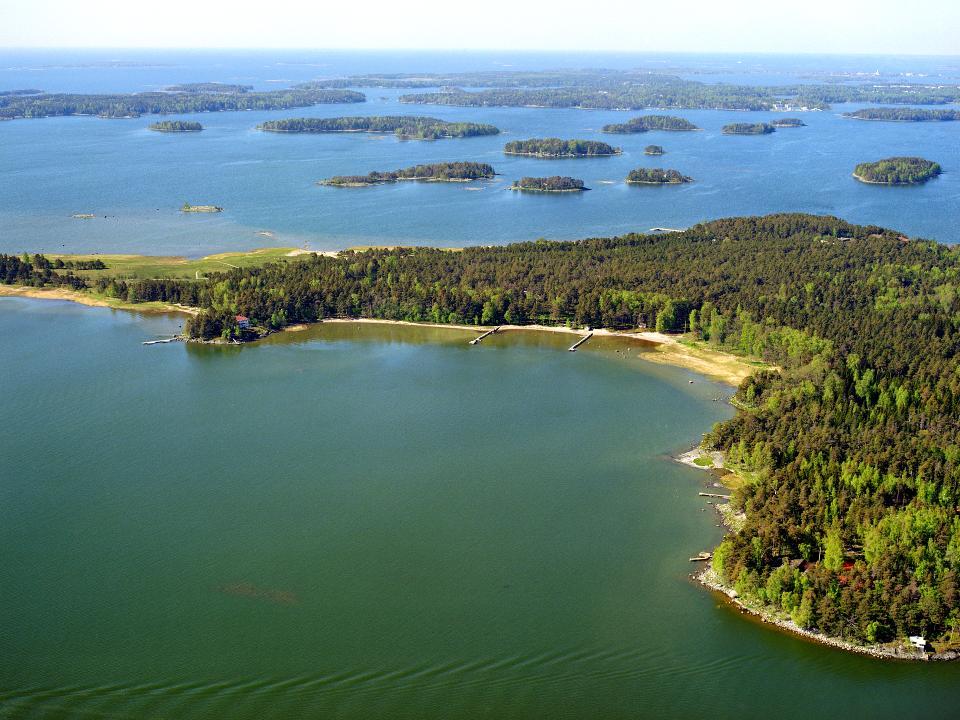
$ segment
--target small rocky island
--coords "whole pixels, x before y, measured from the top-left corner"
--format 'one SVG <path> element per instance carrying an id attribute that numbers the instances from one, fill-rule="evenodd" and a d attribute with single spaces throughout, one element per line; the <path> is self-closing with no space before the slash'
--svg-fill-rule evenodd
<path id="1" fill-rule="evenodd" d="M 517 181 L 514 181 L 510 189 L 518 191 L 541 192 L 578 192 L 590 190 L 584 186 L 583 180 L 566 176 L 552 176 L 548 177 L 524 177 Z"/>
<path id="2" fill-rule="evenodd" d="M 364 175 L 350 176 L 336 176 L 319 181 L 320 185 L 343 187 L 364 187 L 407 180 L 430 182 L 467 182 L 482 179 L 492 179 L 495 175 L 494 169 L 490 164 L 471 162 L 452 162 L 448 163 L 423 164 L 392 171 L 375 171 Z"/>
<path id="3" fill-rule="evenodd" d="M 722 133 L 726 135 L 761 135 L 773 133 L 776 129 L 772 124 L 764 123 L 734 123 L 723 126 Z"/>
<path id="4" fill-rule="evenodd" d="M 186 201 L 180 209 L 184 213 L 218 213 L 223 211 L 222 207 L 214 205 L 193 205 L 187 202 Z"/>
<path id="5" fill-rule="evenodd" d="M 798 118 L 781 118 L 775 120 L 770 123 L 774 128 L 792 128 L 805 127 L 806 123 L 802 120 Z"/>
<path id="6" fill-rule="evenodd" d="M 693 178 L 683 175 L 678 171 L 673 169 L 647 168 L 638 168 L 630 171 L 626 179 L 627 184 L 659 185 L 670 184 L 680 184 L 692 182 Z"/>
<path id="7" fill-rule="evenodd" d="M 149 130 L 167 133 L 189 133 L 202 131 L 203 127 L 200 122 L 193 121 L 167 120 L 154 123 L 149 126 Z"/>
<path id="8" fill-rule="evenodd" d="M 960 121 L 960 110 L 910 108 L 906 107 L 872 107 L 842 114 L 845 118 L 874 121 L 903 122 L 939 122 Z"/>
<path id="9" fill-rule="evenodd" d="M 914 185 L 924 183 L 940 174 L 942 170 L 940 164 L 918 157 L 892 157 L 873 162 L 860 163 L 854 168 L 853 177 L 862 182 L 872 184 L 903 185 Z"/>
<path id="10" fill-rule="evenodd" d="M 658 115 L 648 115 L 634 118 L 625 123 L 617 124 L 610 124 L 603 126 L 602 132 L 625 134 L 660 130 L 665 131 L 693 131 L 701 129 L 686 119 L 674 116 Z"/>
<path id="11" fill-rule="evenodd" d="M 647 145 L 644 150 L 644 154 L 652 156 L 659 156 L 665 154 L 663 147 L 658 145 Z"/>
<path id="12" fill-rule="evenodd" d="M 299 118 L 269 121 L 259 124 L 256 129 L 267 132 L 301 134 L 324 133 L 394 133 L 399 137 L 407 139 L 429 139 L 458 138 L 493 135 L 501 133 L 494 125 L 463 122 L 450 122 L 435 118 L 420 116 L 358 116 L 352 117 L 318 118 Z"/>
<path id="13" fill-rule="evenodd" d="M 540 158 L 577 158 L 610 156 L 620 154 L 621 149 L 603 142 L 577 139 L 565 140 L 557 138 L 515 140 L 504 145 L 504 153 L 510 155 L 521 155 Z"/>

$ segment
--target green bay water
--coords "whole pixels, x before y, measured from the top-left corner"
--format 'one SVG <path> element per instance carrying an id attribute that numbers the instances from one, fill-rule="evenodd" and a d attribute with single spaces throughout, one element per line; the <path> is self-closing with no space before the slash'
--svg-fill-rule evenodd
<path id="1" fill-rule="evenodd" d="M 669 460 L 732 410 L 722 401 L 732 391 L 684 371 L 646 363 L 624 341 L 598 340 L 568 354 L 569 335 L 518 332 L 468 346 L 469 333 L 456 330 L 331 323 L 239 347 L 140 344 L 177 330 L 178 317 L 138 315 L 56 302 L 1 298 L 0 303 L 0 458 L 0 717 L 211 718 L 464 718 L 809 717 L 846 707 L 870 717 L 952 717 L 960 697 L 957 666 L 885 663 L 808 643 L 749 621 L 689 581 L 687 557 L 718 542 L 717 519 L 698 493 L 710 476 Z"/>

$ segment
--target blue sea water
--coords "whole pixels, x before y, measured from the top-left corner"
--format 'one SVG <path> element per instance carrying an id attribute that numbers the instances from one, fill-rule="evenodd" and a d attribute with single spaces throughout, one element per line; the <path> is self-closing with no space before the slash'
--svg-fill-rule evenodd
<path id="1" fill-rule="evenodd" d="M 163 135 L 146 130 L 155 117 L 120 120 L 72 117 L 0 122 L 0 251 L 118 252 L 199 255 L 271 245 L 334 249 L 358 245 L 425 244 L 452 247 L 544 238 L 569 239 L 689 225 L 719 217 L 792 211 L 837 215 L 856 222 L 890 226 L 911 235 L 956 243 L 960 187 L 960 123 L 901 124 L 857 122 L 840 117 L 851 105 L 801 115 L 809 126 L 758 137 L 724 137 L 719 129 L 728 122 L 772 120 L 776 114 L 721 111 L 669 111 L 700 125 L 702 132 L 603 135 L 599 128 L 642 113 L 528 108 L 462 108 L 400 104 L 402 91 L 363 87 L 367 103 L 264 112 L 232 112 L 179 117 L 200 119 L 206 130 L 197 135 Z M 189 81 L 242 82 L 263 89 L 346 73 L 600 67 L 660 69 L 700 80 L 784 84 L 830 73 L 880 72 L 883 79 L 957 81 L 960 63 L 950 58 L 872 58 L 607 55 L 381 53 L 249 52 L 0 52 L 0 88 L 36 87 L 50 91 L 141 91 Z M 275 135 L 254 130 L 261 121 L 286 117 L 411 113 L 498 125 L 500 136 L 423 142 L 378 135 Z M 360 189 L 318 187 L 315 181 L 336 174 L 361 174 L 427 162 L 459 160 L 490 162 L 500 174 L 494 182 L 459 185 L 407 183 Z M 896 188 L 862 185 L 850 176 L 856 163 L 899 154 L 920 155 L 941 163 L 945 174 L 924 186 Z M 624 148 L 619 157 L 553 161 L 503 156 L 502 145 L 509 140 L 545 136 L 602 139 Z M 509 182 L 526 174 L 582 177 L 592 192 L 561 196 L 508 193 Z M 696 181 L 680 187 L 632 187 L 622 183 L 629 169 L 642 166 L 676 168 Z M 224 206 L 222 215 L 186 217 L 177 210 L 185 202 Z M 655 158 L 643 155 L 644 146 L 660 143 L 668 154 Z M 74 213 L 93 213 L 94 220 L 73 219 Z"/>

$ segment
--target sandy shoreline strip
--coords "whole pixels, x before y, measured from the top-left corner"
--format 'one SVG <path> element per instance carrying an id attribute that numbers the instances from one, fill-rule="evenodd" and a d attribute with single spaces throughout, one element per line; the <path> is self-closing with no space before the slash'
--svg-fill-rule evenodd
<path id="1" fill-rule="evenodd" d="M 0 284 L 0 297 L 16 297 L 34 299 L 68 301 L 92 307 L 101 307 L 143 313 L 156 312 L 195 315 L 199 313 L 199 309 L 188 306 L 157 302 L 131 303 L 117 299 L 100 297 L 90 293 L 64 288 L 38 288 L 26 286 L 8 285 Z"/>
<path id="2" fill-rule="evenodd" d="M 646 351 L 638 354 L 639 358 L 649 362 L 680 367 L 732 386 L 738 386 L 743 379 L 755 372 L 757 368 L 739 357 L 722 351 L 699 347 L 679 342 L 675 336 L 649 330 L 615 331 L 603 328 L 588 330 L 584 328 L 532 324 L 528 325 L 499 325 L 499 332 L 531 331 L 559 333 L 581 337 L 591 332 L 598 337 L 614 337 L 637 341 L 645 346 Z M 42 288 L 0 284 L 0 296 L 69 301 L 89 306 L 140 312 L 169 312 L 195 315 L 199 313 L 198 308 L 166 303 L 132 303 L 65 288 Z M 479 334 L 491 330 L 493 326 L 433 323 L 370 318 L 328 318 L 320 322 L 329 323 L 382 324 L 452 329 Z M 283 328 L 287 332 L 305 331 L 310 325 L 301 323 Z"/>
<path id="3" fill-rule="evenodd" d="M 500 325 L 498 332 L 531 331 L 558 333 L 582 337 L 590 332 L 599 337 L 612 337 L 638 341 L 646 347 L 647 351 L 638 354 L 639 358 L 649 362 L 683 368 L 734 387 L 739 386 L 742 380 L 757 371 L 758 367 L 737 356 L 722 351 L 688 345 L 678 341 L 677 337 L 654 331 L 643 330 L 629 331 L 615 331 L 603 328 L 590 330 L 566 327 L 532 324 L 528 325 Z M 455 329 L 479 334 L 491 330 L 495 326 L 457 325 L 368 318 L 325 318 L 322 323 L 362 323 L 385 324 Z M 297 326 L 295 331 L 303 330 L 303 326 Z"/>

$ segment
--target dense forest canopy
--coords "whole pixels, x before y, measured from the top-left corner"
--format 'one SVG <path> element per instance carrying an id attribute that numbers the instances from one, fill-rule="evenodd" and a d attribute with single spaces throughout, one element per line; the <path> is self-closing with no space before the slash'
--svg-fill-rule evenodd
<path id="1" fill-rule="evenodd" d="M 417 139 L 432 139 L 481 136 L 498 134 L 500 130 L 493 125 L 463 122 L 450 122 L 435 118 L 420 116 L 357 116 L 353 117 L 319 118 L 299 118 L 269 121 L 259 124 L 258 129 L 269 132 L 288 133 L 328 133 L 351 132 L 394 133 L 401 137 Z"/>
<path id="2" fill-rule="evenodd" d="M 684 175 L 678 171 L 673 169 L 647 168 L 638 168 L 630 171 L 626 179 L 627 184 L 679 184 L 692 182 L 693 178 Z"/>
<path id="3" fill-rule="evenodd" d="M 289 88 L 291 89 L 256 92 L 250 91 L 231 92 L 220 90 L 213 92 L 194 90 L 171 92 L 151 92 L 132 94 L 46 94 L 23 96 L 0 96 L 0 118 L 12 119 L 55 116 L 92 115 L 107 118 L 137 117 L 144 114 L 162 114 L 229 111 L 234 110 L 273 110 L 333 103 L 354 103 L 365 102 L 366 98 L 363 94 L 352 90 L 321 88 Z"/>
<path id="4" fill-rule="evenodd" d="M 861 163 L 856 166 L 853 175 L 859 180 L 870 183 L 900 185 L 917 184 L 925 182 L 941 173 L 941 168 L 939 164 L 919 157 L 892 157 L 877 161 Z"/>
<path id="5" fill-rule="evenodd" d="M 724 125 L 722 129 L 722 134 L 733 135 L 758 135 L 769 134 L 775 132 L 775 127 L 767 123 L 750 123 L 741 122 Z"/>
<path id="6" fill-rule="evenodd" d="M 223 272 L 199 281 L 96 279 L 97 291 L 132 301 L 165 300 L 203 308 L 187 331 L 198 337 L 233 336 L 237 312 L 269 327 L 336 316 L 493 325 L 501 322 L 688 331 L 708 345 L 763 358 L 778 367 L 745 380 L 736 393 L 737 415 L 713 428 L 704 442 L 726 451 L 727 461 L 746 478 L 732 501 L 746 513 L 742 528 L 728 535 L 714 554 L 714 566 L 739 592 L 787 610 L 800 625 L 855 640 L 875 642 L 914 633 L 936 640 L 960 621 L 960 422 L 960 249 L 908 238 L 877 227 L 853 225 L 835 218 L 788 214 L 713 221 L 678 233 L 468 248 L 459 253 L 420 248 L 351 252 Z M 83 284 L 84 279 L 45 268 L 41 258 L 2 256 L 0 276 L 6 282 Z"/>
<path id="7" fill-rule="evenodd" d="M 335 176 L 320 182 L 324 185 L 343 186 L 361 186 L 408 180 L 449 181 L 468 181 L 480 179 L 492 179 L 495 175 L 494 169 L 490 164 L 471 162 L 448 162 L 444 163 L 423 164 L 393 171 L 376 171 L 357 176 Z"/>
<path id="8" fill-rule="evenodd" d="M 550 176 L 548 177 L 524 177 L 512 183 L 511 189 L 523 191 L 548 192 L 574 192 L 588 190 L 584 185 L 583 180 L 566 176 Z"/>
<path id="9" fill-rule="evenodd" d="M 596 141 L 575 139 L 565 140 L 558 138 L 544 138 L 513 141 L 507 143 L 504 147 L 504 154 L 525 155 L 542 158 L 581 157 L 606 156 L 619 154 L 622 150 L 605 143 Z"/>
<path id="10" fill-rule="evenodd" d="M 193 121 L 187 121 L 177 120 L 175 121 L 167 120 L 154 123 L 149 126 L 149 130 L 160 132 L 170 132 L 174 133 L 181 132 L 197 132 L 202 131 L 203 127 L 201 123 Z"/>
<path id="11" fill-rule="evenodd" d="M 625 123 L 603 125 L 602 131 L 609 133 L 639 133 L 658 130 L 671 131 L 691 131 L 699 129 L 696 125 L 683 118 L 673 116 L 657 115 L 646 115 L 631 119 Z"/>
<path id="12" fill-rule="evenodd" d="M 955 110 L 885 107 L 866 108 L 851 112 L 844 113 L 844 117 L 855 119 L 866 120 L 904 122 L 933 122 L 960 121 L 960 111 Z"/>

